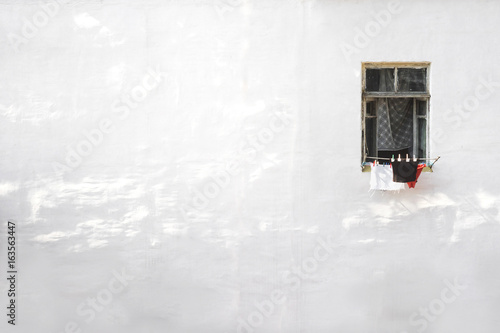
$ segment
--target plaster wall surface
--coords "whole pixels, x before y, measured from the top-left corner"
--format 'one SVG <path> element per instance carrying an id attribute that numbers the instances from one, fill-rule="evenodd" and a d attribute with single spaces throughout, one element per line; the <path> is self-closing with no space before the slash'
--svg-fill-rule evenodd
<path id="1" fill-rule="evenodd" d="M 119 1 L 3 1 L 0 5 L 0 205 L 2 271 L 6 271 L 6 233 L 8 219 L 17 223 L 18 264 L 17 327 L 8 324 L 4 313 L 0 326 L 12 332 L 314 332 L 368 333 L 439 332 L 498 332 L 500 303 L 499 181 L 497 170 L 500 119 L 499 24 L 500 1 L 359 1 L 295 0 Z M 441 156 L 432 173 L 423 173 L 415 189 L 394 193 L 369 191 L 369 173 L 361 173 L 361 63 L 367 61 L 430 61 L 430 132 L 432 157 Z M 1 278 L 1 303 L 7 305 L 7 279 Z"/>

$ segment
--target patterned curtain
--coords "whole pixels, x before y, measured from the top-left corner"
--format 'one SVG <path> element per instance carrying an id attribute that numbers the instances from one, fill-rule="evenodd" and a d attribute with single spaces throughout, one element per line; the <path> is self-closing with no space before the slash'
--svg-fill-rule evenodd
<path id="1" fill-rule="evenodd" d="M 377 108 L 378 124 L 378 150 L 399 150 L 409 147 L 410 155 L 413 155 L 413 102 L 412 98 L 382 98 L 384 99 L 379 99 Z"/>

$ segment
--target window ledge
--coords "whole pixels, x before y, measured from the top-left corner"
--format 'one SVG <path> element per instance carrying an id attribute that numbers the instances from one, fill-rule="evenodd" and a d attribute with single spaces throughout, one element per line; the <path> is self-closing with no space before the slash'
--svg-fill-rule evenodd
<path id="1" fill-rule="evenodd" d="M 371 172 L 371 162 L 368 162 L 369 164 L 362 165 L 362 172 Z M 427 166 L 422 169 L 422 172 L 433 172 L 432 168 L 428 166 Z"/>

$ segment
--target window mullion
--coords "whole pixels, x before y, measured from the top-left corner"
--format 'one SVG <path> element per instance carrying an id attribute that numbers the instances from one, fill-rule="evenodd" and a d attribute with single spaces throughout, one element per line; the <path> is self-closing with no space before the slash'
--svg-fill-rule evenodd
<path id="1" fill-rule="evenodd" d="M 375 146 L 375 157 L 378 157 L 378 132 L 379 126 L 378 107 L 378 103 L 379 99 L 376 99 L 374 103 L 375 107 L 375 115 L 376 115 L 374 136 Z"/>
<path id="2" fill-rule="evenodd" d="M 365 159 L 367 147 L 366 130 L 366 103 L 367 105 L 366 99 L 363 99 L 362 106 L 362 154 L 363 152 L 362 159 L 362 163 L 365 162 Z"/>
<path id="3" fill-rule="evenodd" d="M 430 99 L 427 99 L 426 102 L 426 147 L 425 158 L 430 158 L 430 145 L 429 147 L 430 141 L 430 114 L 429 116 L 430 110 Z M 428 161 L 425 162 L 428 163 Z"/>
<path id="4" fill-rule="evenodd" d="M 398 69 L 399 68 L 395 67 L 394 80 L 394 92 L 398 92 Z"/>
<path id="5" fill-rule="evenodd" d="M 413 101 L 413 156 L 414 154 L 417 158 L 418 157 L 417 133 L 418 128 L 417 111 L 416 102 L 416 98 L 414 98 Z"/>

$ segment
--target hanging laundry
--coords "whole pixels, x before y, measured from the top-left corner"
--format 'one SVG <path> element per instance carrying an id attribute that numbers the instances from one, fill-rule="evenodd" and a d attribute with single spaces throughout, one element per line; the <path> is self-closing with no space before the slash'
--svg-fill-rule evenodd
<path id="1" fill-rule="evenodd" d="M 426 164 L 419 164 L 417 168 L 416 177 L 415 181 L 409 182 L 407 183 L 410 189 L 411 188 L 415 188 L 416 183 L 424 167 L 426 167 Z"/>
<path id="2" fill-rule="evenodd" d="M 370 190 L 383 190 L 396 191 L 401 190 L 405 188 L 404 183 L 397 183 L 393 181 L 393 173 L 391 165 L 387 164 L 388 165 L 372 165 L 371 169 Z"/>
<path id="3" fill-rule="evenodd" d="M 403 183 L 411 182 L 416 181 L 416 174 L 417 170 L 418 162 L 412 160 L 408 161 L 404 160 L 399 161 L 395 160 L 397 161 L 392 162 L 393 180 L 394 182 Z"/>

